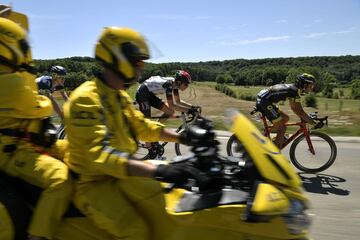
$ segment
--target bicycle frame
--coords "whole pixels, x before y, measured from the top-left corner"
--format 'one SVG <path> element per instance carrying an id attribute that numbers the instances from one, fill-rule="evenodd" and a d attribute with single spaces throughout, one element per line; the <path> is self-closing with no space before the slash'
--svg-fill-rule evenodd
<path id="1" fill-rule="evenodd" d="M 181 118 L 182 122 L 182 124 L 174 131 L 178 133 L 183 129 L 186 128 L 189 124 L 195 121 L 200 115 L 200 113 L 198 113 L 194 115 L 188 120 L 186 119 L 186 115 L 183 111 L 180 116 L 171 117 L 174 118 Z M 145 143 L 138 142 L 138 146 L 144 148 L 150 149 L 152 147 L 146 147 Z M 162 151 L 163 151 L 163 148 L 169 143 L 167 142 L 163 142 L 159 145 L 162 147 Z M 163 118 L 165 117 L 160 116 L 158 117 L 151 117 L 151 119 L 156 119 Z M 163 153 L 159 154 L 161 155 L 164 153 L 162 152 Z"/>
<path id="2" fill-rule="evenodd" d="M 285 124 L 286 127 L 291 126 L 298 126 L 299 128 L 296 132 L 289 137 L 283 144 L 281 148 L 282 149 L 284 148 L 291 142 L 295 139 L 302 134 L 304 134 L 305 137 L 309 148 L 309 151 L 313 154 L 315 154 L 315 151 L 310 138 L 309 135 L 309 131 L 307 127 L 306 122 L 302 121 L 298 122 L 288 123 Z M 267 137 L 271 139 L 270 136 L 271 131 L 273 127 L 274 126 L 269 125 L 265 116 L 260 112 L 259 112 L 261 120 L 262 120 L 264 128 L 264 130 L 263 134 Z"/>

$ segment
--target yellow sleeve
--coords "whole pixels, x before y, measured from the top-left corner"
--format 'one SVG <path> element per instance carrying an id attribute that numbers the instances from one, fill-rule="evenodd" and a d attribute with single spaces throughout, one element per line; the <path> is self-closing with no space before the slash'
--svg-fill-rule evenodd
<path id="1" fill-rule="evenodd" d="M 64 106 L 64 113 L 69 145 L 70 157 L 68 163 L 72 169 L 79 173 L 84 174 L 88 173 L 110 175 L 119 178 L 123 178 L 127 176 L 127 163 L 129 154 L 118 150 L 111 145 L 106 126 L 104 121 L 104 117 L 99 100 L 91 96 L 84 96 L 82 93 L 80 97 L 72 95 L 69 100 Z"/>

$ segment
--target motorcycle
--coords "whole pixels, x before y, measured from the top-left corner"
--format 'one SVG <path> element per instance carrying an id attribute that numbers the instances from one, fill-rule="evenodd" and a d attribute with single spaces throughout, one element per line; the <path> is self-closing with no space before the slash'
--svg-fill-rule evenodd
<path id="1" fill-rule="evenodd" d="M 288 161 L 272 143 L 258 131 L 256 127 L 242 114 L 232 115 L 232 125 L 231 129 L 241 143 L 241 156 L 237 158 L 222 156 L 218 154 L 218 147 L 213 133 L 213 139 L 206 144 L 193 147 L 190 155 L 177 157 L 172 164 L 190 165 L 196 167 L 210 179 L 208 183 L 200 185 L 194 180 L 182 186 L 157 182 L 153 180 L 137 177 L 129 178 L 124 192 L 131 201 L 143 215 L 150 226 L 152 240 L 190 240 L 207 239 L 242 240 L 309 239 L 308 231 L 310 224 L 310 219 L 307 211 L 309 203 L 307 199 L 303 194 L 301 180 L 293 170 Z M 36 201 L 36 190 L 31 186 L 11 177 L 2 175 L 0 179 L 0 240 L 24 239 L 28 221 L 31 215 L 31 207 Z M 75 207 L 71 207 L 58 230 L 55 239 L 62 240 L 96 240 L 113 239 L 107 233 L 99 229 L 87 218 L 78 211 Z M 205 128 L 209 133 L 213 131 L 211 124 L 207 124 Z M 151 161 L 155 164 L 164 162 Z"/>

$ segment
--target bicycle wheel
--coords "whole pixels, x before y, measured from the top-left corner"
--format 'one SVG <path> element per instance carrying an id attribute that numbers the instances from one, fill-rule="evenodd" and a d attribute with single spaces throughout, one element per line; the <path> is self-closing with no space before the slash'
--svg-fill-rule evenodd
<path id="1" fill-rule="evenodd" d="M 149 159 L 149 148 L 144 145 L 146 144 L 142 142 L 138 142 L 138 149 L 136 153 L 134 154 L 133 155 L 134 159 L 142 160 L 146 160 Z"/>
<path id="2" fill-rule="evenodd" d="M 182 144 L 176 143 L 174 144 L 175 148 L 175 152 L 177 156 L 185 155 L 186 154 L 191 152 L 191 146 L 184 145 Z M 184 130 L 182 129 L 178 132 L 180 133 Z"/>
<path id="3" fill-rule="evenodd" d="M 315 154 L 311 153 L 306 137 L 302 135 L 295 139 L 290 148 L 289 152 L 291 161 L 297 169 L 309 173 L 315 173 L 323 171 L 329 168 L 334 162 L 336 158 L 337 154 L 337 148 L 335 142 L 327 135 L 323 133 L 319 132 L 310 132 L 309 137 L 311 141 Z"/>
<path id="4" fill-rule="evenodd" d="M 243 153 L 242 149 L 243 149 L 242 145 L 237 138 L 235 134 L 231 135 L 227 143 L 226 149 L 227 151 L 227 155 L 230 156 L 234 157 L 239 158 L 243 157 Z"/>
<path id="5" fill-rule="evenodd" d="M 58 128 L 57 131 L 57 138 L 60 139 L 65 139 L 66 136 L 65 127 L 62 123 Z"/>
<path id="6" fill-rule="evenodd" d="M 177 156 L 185 155 L 191 152 L 191 146 L 184 145 L 182 144 L 176 143 L 174 144 L 175 146 L 175 152 Z"/>

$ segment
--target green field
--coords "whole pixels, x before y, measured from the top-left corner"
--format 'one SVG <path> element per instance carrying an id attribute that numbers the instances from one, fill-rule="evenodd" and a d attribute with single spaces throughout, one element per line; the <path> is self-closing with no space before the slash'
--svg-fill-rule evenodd
<path id="1" fill-rule="evenodd" d="M 203 115 L 213 120 L 216 128 L 220 130 L 227 130 L 223 122 L 224 118 L 224 110 L 228 108 L 234 108 L 242 112 L 250 118 L 253 118 L 249 114 L 255 104 L 254 102 L 232 98 L 220 92 L 215 90 L 216 83 L 212 82 L 198 82 L 192 85 L 189 89 L 181 93 L 181 97 L 186 101 L 203 107 Z M 318 104 L 318 108 L 305 108 L 305 112 L 319 112 L 319 116 L 329 116 L 329 123 L 328 127 L 320 130 L 332 135 L 345 136 L 360 136 L 360 100 L 342 99 L 330 99 L 317 97 Z M 264 87 L 252 87 L 230 86 L 235 92 L 242 94 L 255 94 Z M 289 114 L 291 118 L 290 120 L 296 121 L 298 119 L 289 108 L 288 103 L 280 106 L 283 110 Z M 166 124 L 170 127 L 176 127 L 180 122 L 176 120 L 169 120 Z M 128 91 L 131 97 L 134 97 L 137 86 L 133 86 Z M 60 95 L 55 97 L 62 103 Z M 261 128 L 261 124 L 254 121 L 257 126 Z M 55 117 L 55 123 L 59 123 L 59 119 Z M 154 114 L 159 114 L 154 111 Z"/>

